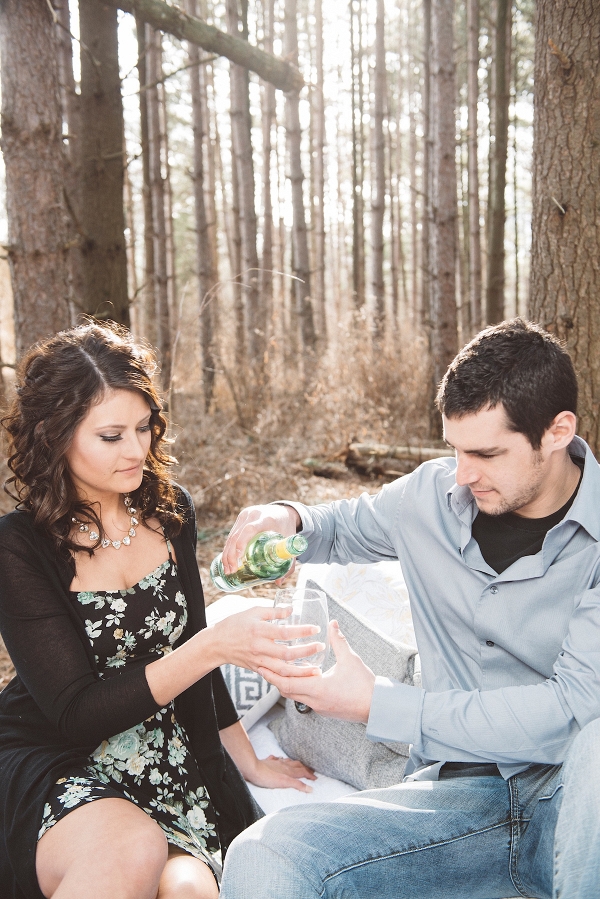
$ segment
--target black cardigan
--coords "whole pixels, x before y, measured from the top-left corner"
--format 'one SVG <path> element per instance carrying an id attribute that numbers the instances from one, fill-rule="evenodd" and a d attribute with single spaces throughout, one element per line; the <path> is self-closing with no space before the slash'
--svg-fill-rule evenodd
<path id="1" fill-rule="evenodd" d="M 43 899 L 35 872 L 35 852 L 45 799 L 53 784 L 73 767 L 83 764 L 102 740 L 140 723 L 158 710 L 146 680 L 144 664 L 116 670 L 114 676 L 100 678 L 89 639 L 68 591 L 74 572 L 67 559 L 59 559 L 50 540 L 34 526 L 30 513 L 16 510 L 0 519 L 0 629 L 17 674 L 0 695 L 0 898 L 5 899 Z M 194 754 L 218 817 L 219 835 L 224 851 L 234 836 L 262 815 L 240 773 L 220 743 L 219 732 L 239 719 L 218 668 L 176 698 L 176 716 L 187 731 Z M 182 489 L 179 501 L 187 519 L 180 535 L 173 539 L 178 571 L 188 605 L 188 623 L 176 647 L 206 626 L 204 599 L 195 555 L 196 529 L 192 500 Z"/>

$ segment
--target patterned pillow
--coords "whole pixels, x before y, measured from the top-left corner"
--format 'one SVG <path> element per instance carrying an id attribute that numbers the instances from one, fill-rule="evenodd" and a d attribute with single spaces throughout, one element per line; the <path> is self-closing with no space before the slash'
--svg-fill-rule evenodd
<path id="1" fill-rule="evenodd" d="M 293 701 L 287 700 L 284 713 L 271 721 L 268 725 L 287 754 L 304 762 L 320 773 L 345 781 L 359 789 L 369 789 L 389 786 L 401 781 L 408 756 L 408 744 L 373 742 L 366 737 L 366 725 L 322 717 L 311 711 L 299 712 Z M 418 657 L 414 647 L 393 641 L 377 631 L 368 621 L 328 594 L 329 619 L 337 619 L 342 632 L 350 644 L 376 674 L 414 684 Z M 331 649 L 324 665 L 325 671 L 334 664 L 335 658 Z M 324 589 L 312 580 L 306 580 L 306 586 Z"/>
<path id="2" fill-rule="evenodd" d="M 227 663 L 221 667 L 222 674 L 237 711 L 240 716 L 246 731 L 276 703 L 280 695 L 277 689 L 256 672 Z"/>
<path id="3" fill-rule="evenodd" d="M 335 596 L 338 601 L 361 615 L 393 640 L 416 648 L 416 644 L 408 593 L 399 561 L 389 561 L 376 563 L 324 564 L 305 563 L 301 566 L 298 582 L 301 587 L 309 578 L 319 582 L 324 590 Z"/>

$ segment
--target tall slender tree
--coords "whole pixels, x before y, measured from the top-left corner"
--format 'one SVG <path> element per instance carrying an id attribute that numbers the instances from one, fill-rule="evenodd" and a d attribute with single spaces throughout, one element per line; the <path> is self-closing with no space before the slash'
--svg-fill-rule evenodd
<path id="1" fill-rule="evenodd" d="M 469 296 L 471 325 L 473 332 L 479 331 L 481 327 L 482 273 L 479 192 L 478 123 L 479 86 L 478 75 L 480 57 L 479 50 L 479 0 L 467 0 L 467 91 L 468 113 L 468 226 Z"/>
<path id="2" fill-rule="evenodd" d="M 455 104 L 456 100 L 453 49 L 453 28 L 454 0 L 432 0 L 432 198 L 433 216 L 431 234 L 432 281 L 431 288 L 431 343 L 434 386 L 439 383 L 448 365 L 457 351 L 456 264 L 457 186 L 455 158 L 456 134 Z"/>
<path id="3" fill-rule="evenodd" d="M 306 355 L 315 351 L 316 339 L 311 292 L 311 275 L 303 190 L 304 176 L 301 155 L 301 132 L 299 102 L 299 95 L 293 91 L 286 95 L 286 128 L 289 152 L 289 169 L 292 193 L 293 227 L 293 252 L 294 292 L 303 350 Z M 284 54 L 287 59 L 297 65 L 298 61 L 297 0 L 285 0 L 285 45 Z M 305 373 L 312 370 L 310 363 L 306 364 Z"/>
<path id="4" fill-rule="evenodd" d="M 151 33 L 142 19 L 136 16 L 136 30 L 138 50 L 138 60 L 137 64 L 140 89 L 140 136 L 142 159 L 142 188 L 144 231 L 144 274 L 139 307 L 138 324 L 139 332 L 156 345 L 156 329 L 155 314 L 156 310 L 155 287 L 154 243 L 153 209 L 150 160 L 150 141 L 148 108 L 149 104 L 148 93 L 150 86 L 147 57 L 147 38 Z"/>
<path id="5" fill-rule="evenodd" d="M 422 121 L 423 139 L 421 241 L 421 308 L 422 324 L 431 327 L 432 292 L 431 259 L 432 193 L 432 83 L 431 60 L 433 48 L 432 43 L 432 0 L 423 0 L 423 63 L 422 86 Z"/>
<path id="6" fill-rule="evenodd" d="M 377 342 L 382 341 L 385 325 L 385 298 L 383 269 L 384 239 L 383 229 L 385 209 L 385 144 L 383 124 L 384 120 L 386 89 L 385 30 L 385 13 L 384 0 L 377 0 L 375 48 L 375 79 L 372 146 L 373 147 L 371 221 L 371 261 L 372 265 L 371 288 L 374 300 L 373 321 L 374 336 Z"/>
<path id="7" fill-rule="evenodd" d="M 35 341 L 69 325 L 67 235 L 67 211 L 64 198 L 65 166 L 62 137 L 62 114 L 59 83 L 57 35 L 51 12 L 45 0 L 32 0 L 26 4 L 18 0 L 5 0 L 0 5 L 0 42 L 2 93 L 2 148 L 6 169 L 8 228 L 8 253 L 13 292 L 17 351 L 19 355 Z"/>
<path id="8" fill-rule="evenodd" d="M 162 80 L 162 33 L 146 25 L 146 44 L 147 65 L 149 85 L 146 92 L 148 109 L 150 188 L 151 188 L 154 268 L 154 294 L 155 302 L 154 317 L 156 332 L 156 344 L 159 354 L 163 390 L 170 387 L 172 355 L 171 312 L 169 305 L 165 184 L 163 173 L 161 119 L 158 88 Z"/>
<path id="9" fill-rule="evenodd" d="M 190 83 L 192 102 L 193 148 L 193 176 L 195 211 L 196 249 L 196 261 L 198 284 L 198 301 L 202 374 L 205 409 L 210 409 L 213 394 L 215 370 L 214 348 L 213 307 L 216 303 L 216 278 L 212 263 L 213 257 L 210 243 L 208 221 L 205 201 L 204 146 L 206 127 L 204 120 L 200 74 L 200 49 L 191 42 L 188 46 L 188 59 L 190 67 Z M 197 15 L 197 0 L 187 0 L 187 10 L 193 17 Z"/>
<path id="10" fill-rule="evenodd" d="M 262 312 L 258 287 L 259 268 L 257 246 L 257 220 L 255 204 L 255 177 L 254 172 L 249 91 L 249 71 L 241 65 L 230 63 L 230 91 L 233 162 L 236 168 L 238 190 L 242 264 L 239 274 L 244 298 L 245 314 L 245 336 L 248 362 L 254 371 L 257 387 L 261 385 L 264 374 L 265 321 Z M 242 0 L 240 17 L 238 9 L 238 0 L 226 0 L 228 28 L 231 34 L 241 36 L 248 41 L 248 0 Z"/>
<path id="11" fill-rule="evenodd" d="M 313 282 L 314 306 L 320 339 L 325 343 L 327 339 L 327 325 L 325 287 L 325 117 L 324 90 L 324 68 L 323 64 L 324 46 L 323 17 L 323 0 L 314 0 L 315 26 L 315 73 L 316 79 L 312 94 L 312 112 L 313 136 L 311 157 L 313 172 L 313 191 L 311 207 L 312 229 L 314 244 L 314 271 Z"/>
<path id="12" fill-rule="evenodd" d="M 488 207 L 488 237 L 486 303 L 486 319 L 489 324 L 501 321 L 504 316 L 505 250 L 504 244 L 506 211 L 505 200 L 511 69 L 512 0 L 495 0 L 496 12 L 493 31 L 494 37 L 494 47 L 492 57 L 493 123 L 492 135 L 493 139 L 490 150 L 490 177 Z"/>
<path id="13" fill-rule="evenodd" d="M 127 262 L 125 242 L 124 187 L 124 127 L 118 54 L 117 9 L 98 0 L 79 0 L 81 52 L 81 200 L 85 289 L 83 303 L 85 311 L 102 318 L 114 319 L 124 324 L 129 324 L 129 303 L 127 287 Z"/>
<path id="14" fill-rule="evenodd" d="M 362 0 L 350 0 L 351 93 L 352 153 L 352 189 L 353 207 L 352 211 L 353 233 L 353 258 L 352 262 L 353 274 L 352 278 L 354 303 L 356 309 L 361 309 L 365 300 L 365 249 L 364 226 L 364 200 L 363 196 L 364 180 L 364 163 L 363 114 L 364 110 L 362 31 Z"/>
<path id="15" fill-rule="evenodd" d="M 57 32 L 59 51 L 59 65 L 63 122 L 63 133 L 66 125 L 65 153 L 66 157 L 66 170 L 65 193 L 68 211 L 68 248 L 70 291 L 70 303 L 72 310 L 80 308 L 85 290 L 84 265 L 82 255 L 83 234 L 80 181 L 81 177 L 81 137 L 82 129 L 80 97 L 76 89 L 73 65 L 73 48 L 70 9 L 68 0 L 55 0 L 54 7 L 57 20 Z"/>
<path id="16" fill-rule="evenodd" d="M 263 217 L 262 240 L 262 258 L 260 276 L 260 293 L 265 310 L 265 317 L 267 328 L 272 328 L 273 302 L 273 270 L 274 266 L 273 245 L 272 179 L 271 175 L 273 150 L 272 141 L 272 131 L 276 116 L 276 99 L 274 85 L 263 81 L 262 90 L 262 157 L 263 161 L 262 192 L 263 199 L 262 206 Z M 263 16 L 264 48 L 269 54 L 273 52 L 275 17 L 275 0 L 263 0 Z"/>

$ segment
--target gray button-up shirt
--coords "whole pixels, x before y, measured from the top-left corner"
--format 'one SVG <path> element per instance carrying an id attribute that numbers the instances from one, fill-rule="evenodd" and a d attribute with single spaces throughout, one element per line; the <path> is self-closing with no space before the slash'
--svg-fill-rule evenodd
<path id="1" fill-rule="evenodd" d="M 549 531 L 538 554 L 521 558 L 499 575 L 487 565 L 470 530 L 478 509 L 469 488 L 455 483 L 456 462 L 451 458 L 425 463 L 410 475 L 385 486 L 378 495 L 308 507 L 289 502 L 300 514 L 309 546 L 300 561 L 349 563 L 399 559 L 407 583 L 422 669 L 423 689 L 377 677 L 367 730 L 370 739 L 408 742 L 413 744 L 407 774 L 442 761 L 495 762 L 505 778 L 534 763 L 559 764 L 578 730 L 600 715 L 600 467 L 584 441 L 576 437 L 568 449 L 572 456 L 585 457 L 585 467 L 578 494 L 566 517 Z"/>

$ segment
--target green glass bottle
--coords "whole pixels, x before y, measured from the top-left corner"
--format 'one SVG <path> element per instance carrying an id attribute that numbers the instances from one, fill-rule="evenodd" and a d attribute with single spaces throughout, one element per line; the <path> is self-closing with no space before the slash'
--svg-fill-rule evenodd
<path id="1" fill-rule="evenodd" d="M 225 592 L 234 592 L 264 582 L 276 580 L 287 574 L 294 558 L 307 550 L 308 543 L 305 537 L 297 535 L 286 538 L 272 530 L 260 533 L 250 541 L 246 548 L 240 567 L 231 574 L 225 574 L 222 565 L 222 553 L 215 557 L 210 567 L 210 576 L 216 587 Z"/>

